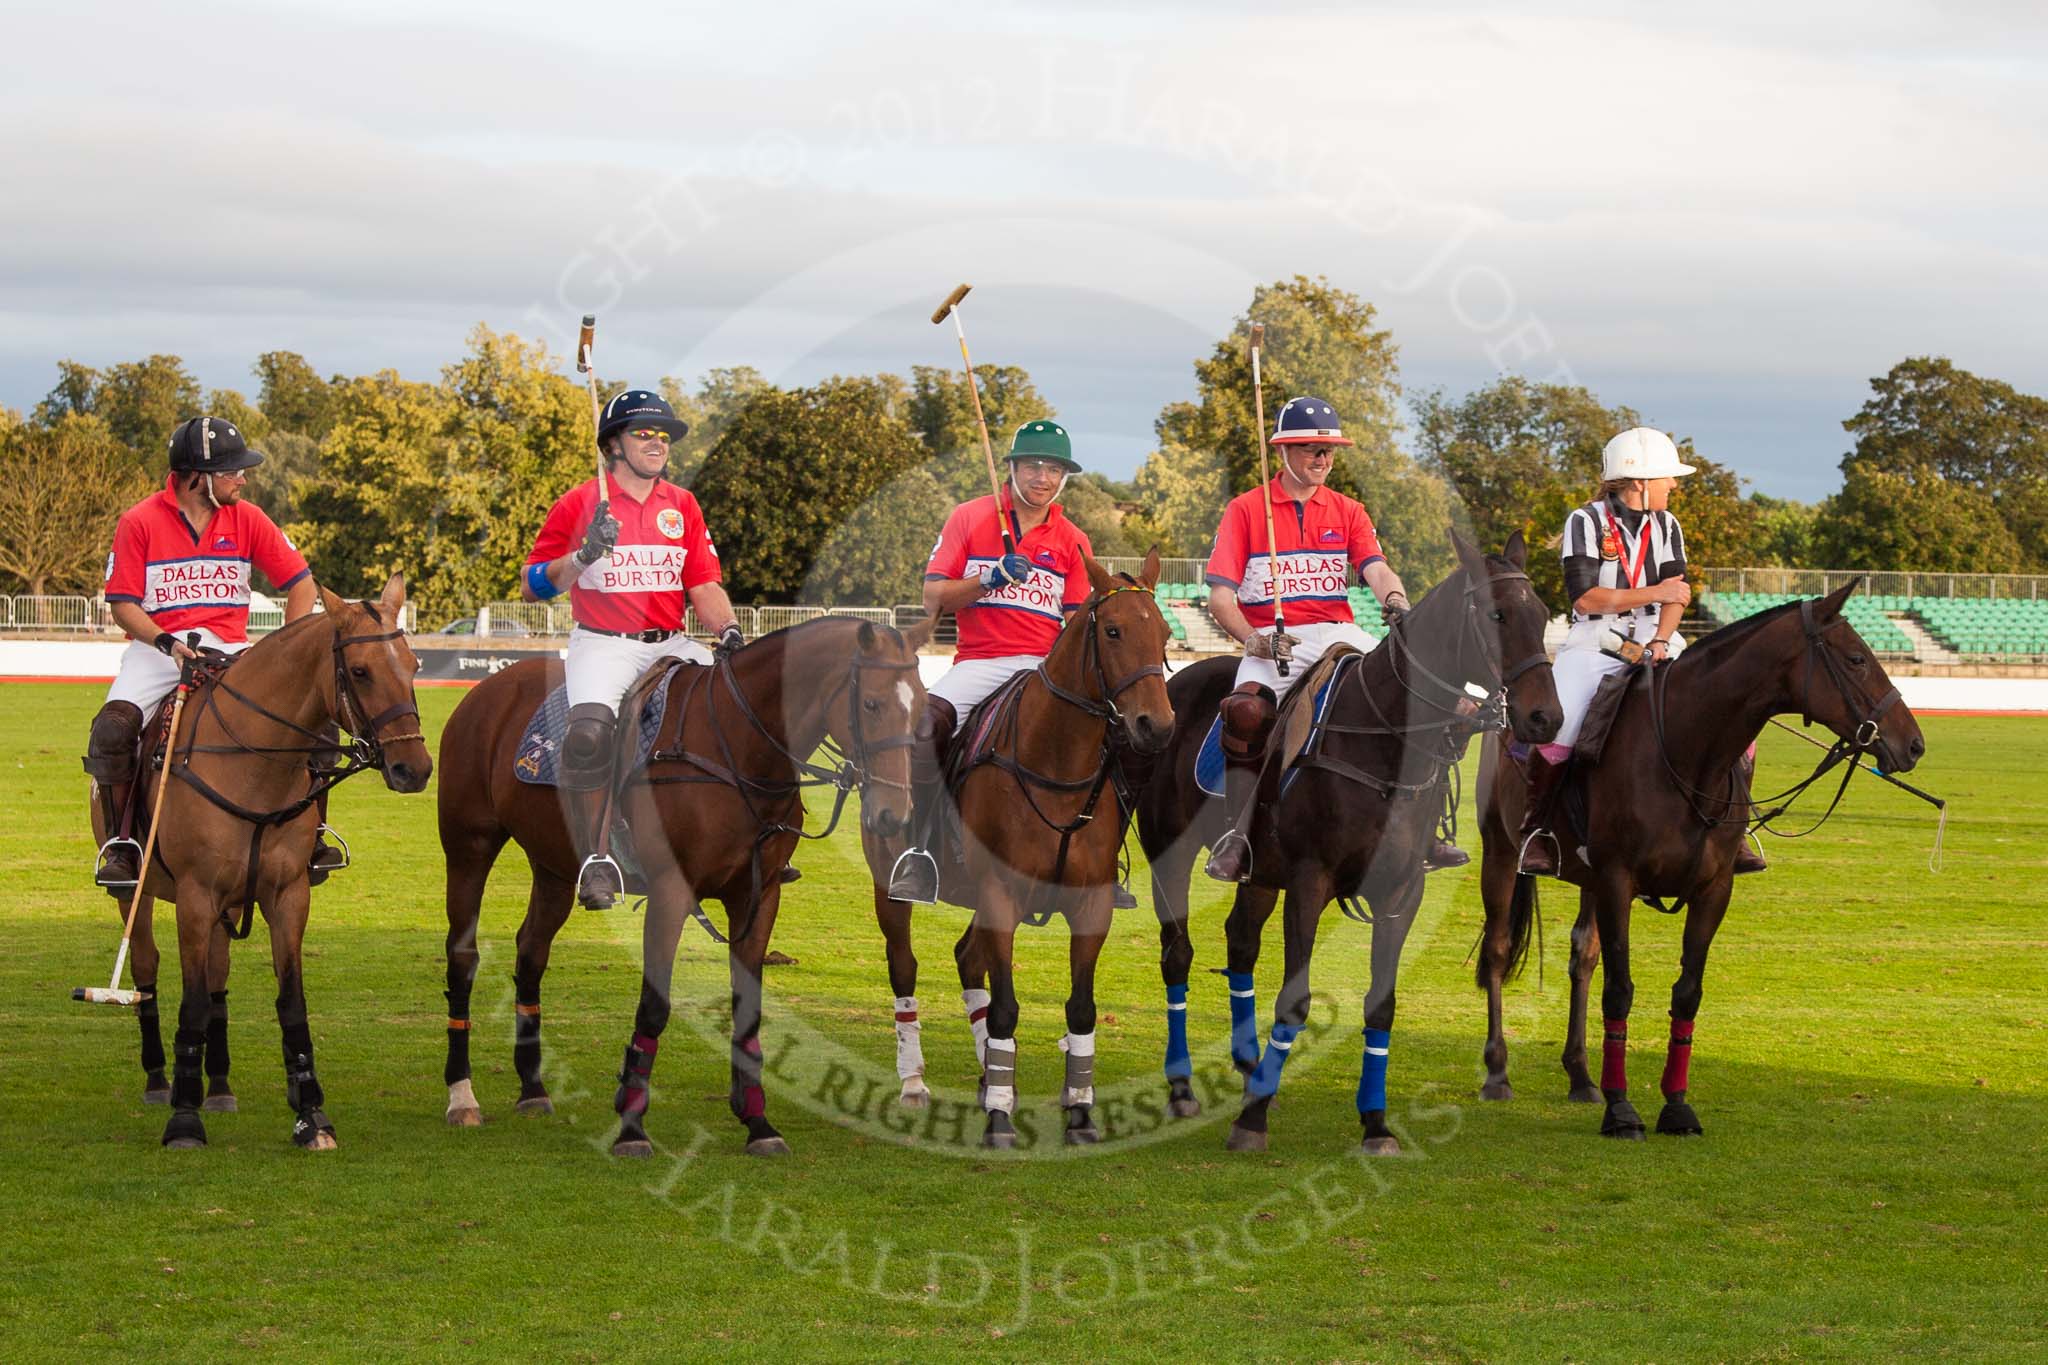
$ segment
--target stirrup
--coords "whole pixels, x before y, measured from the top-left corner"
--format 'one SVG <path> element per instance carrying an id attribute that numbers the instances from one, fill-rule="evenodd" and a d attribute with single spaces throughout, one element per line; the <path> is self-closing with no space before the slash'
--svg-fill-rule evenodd
<path id="1" fill-rule="evenodd" d="M 1214 846 L 1204 870 L 1210 878 L 1234 884 L 1250 881 L 1252 852 L 1247 835 L 1233 827 L 1224 833 Z M 1233 873 L 1227 852 L 1233 847 L 1232 840 L 1243 847 L 1241 863 Z"/>
<path id="2" fill-rule="evenodd" d="M 1112 894 L 1112 909 L 1136 909 L 1139 903 L 1133 891 L 1121 880 L 1114 884 Z"/>
<path id="3" fill-rule="evenodd" d="M 352 865 L 352 854 L 346 840 L 328 824 L 323 822 L 316 827 L 316 844 L 308 864 L 308 886 L 317 886 L 323 883 L 331 873 L 346 869 Z M 331 836 L 333 844 L 321 842 L 322 836 Z M 338 854 L 339 861 L 333 861 Z"/>
<path id="4" fill-rule="evenodd" d="M 1556 877 L 1562 874 L 1562 848 L 1555 836 L 1547 829 L 1537 829 L 1524 839 L 1518 850 L 1517 875 L 1540 875 Z M 1523 873 L 1522 868 L 1530 845 L 1540 838 L 1546 840 L 1550 843 L 1553 850 L 1553 871 L 1546 873 Z"/>
<path id="5" fill-rule="evenodd" d="M 96 857 L 94 871 L 94 882 L 98 886 L 132 888 L 140 878 L 142 850 L 139 842 L 130 837 L 116 836 L 107 840 L 99 847 Z M 118 848 L 132 849 L 138 875 L 136 879 L 109 879 L 105 874 L 109 853 Z"/>
<path id="6" fill-rule="evenodd" d="M 905 850 L 893 864 L 887 888 L 889 898 L 923 904 L 934 904 L 938 901 L 939 873 L 935 859 L 927 849 L 914 847 Z"/>
<path id="7" fill-rule="evenodd" d="M 1443 870 L 1449 870 L 1467 866 L 1470 862 L 1470 854 L 1448 840 L 1432 839 L 1431 847 L 1422 859 L 1425 873 Z"/>
<path id="8" fill-rule="evenodd" d="M 618 863 L 607 854 L 593 853 L 585 858 L 579 869 L 576 884 L 577 897 L 584 908 L 592 910 L 610 909 L 624 889 L 624 878 Z M 593 885 L 593 872 L 599 869 L 608 870 L 612 879 L 611 886 L 601 889 Z"/>

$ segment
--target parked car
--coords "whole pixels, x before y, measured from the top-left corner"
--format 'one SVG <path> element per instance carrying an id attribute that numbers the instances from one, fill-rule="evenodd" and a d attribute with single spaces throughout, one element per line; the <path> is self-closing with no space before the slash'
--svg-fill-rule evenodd
<path id="1" fill-rule="evenodd" d="M 517 620 L 494 619 L 490 622 L 489 637 L 504 638 L 532 638 L 533 632 Z M 472 615 L 453 620 L 440 627 L 435 633 L 444 635 L 475 636 L 477 632 L 477 618 Z"/>

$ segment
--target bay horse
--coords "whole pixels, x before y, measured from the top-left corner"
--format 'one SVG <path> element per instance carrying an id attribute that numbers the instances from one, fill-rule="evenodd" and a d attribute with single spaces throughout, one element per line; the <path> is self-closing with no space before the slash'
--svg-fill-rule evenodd
<path id="1" fill-rule="evenodd" d="M 1320 917 L 1335 896 L 1371 905 L 1371 978 L 1363 1003 L 1365 1044 L 1357 1101 L 1364 1153 L 1398 1153 L 1399 1141 L 1385 1122 L 1385 1087 L 1400 954 L 1423 893 L 1423 857 L 1431 842 L 1442 787 L 1476 725 L 1459 708 L 1469 683 L 1484 689 L 1517 736 L 1538 743 L 1555 733 L 1562 715 L 1542 640 L 1549 613 L 1527 580 L 1524 539 L 1513 534 L 1499 555 L 1486 556 L 1453 529 L 1458 568 L 1423 597 L 1374 650 L 1333 677 L 1318 749 L 1282 776 L 1293 755 L 1276 754 L 1290 711 L 1276 724 L 1260 779 L 1250 880 L 1238 886 L 1226 926 L 1232 1062 L 1245 1077 L 1244 1103 L 1227 1139 L 1230 1150 L 1265 1150 L 1269 1109 L 1290 1049 L 1308 1017 L 1310 964 Z M 1187 931 L 1189 877 L 1195 858 L 1229 825 L 1225 801 L 1206 794 L 1195 781 L 1195 756 L 1232 684 L 1238 661 L 1225 655 L 1180 671 L 1170 686 L 1178 727 L 1138 808 L 1139 837 L 1150 864 L 1168 1012 L 1168 1108 L 1176 1118 L 1198 1115 L 1185 1022 L 1192 944 Z M 1284 969 L 1268 1043 L 1262 1056 L 1257 1039 L 1255 972 L 1262 930 L 1284 890 Z M 1313 704 L 1305 682 L 1289 694 L 1287 708 Z"/>
<path id="2" fill-rule="evenodd" d="M 1093 1118 L 1094 970 L 1111 923 L 1118 864 L 1128 818 L 1119 750 L 1155 755 L 1168 740 L 1174 720 L 1163 677 L 1169 629 L 1152 592 L 1160 570 L 1156 546 L 1135 576 L 1110 573 L 1086 557 L 1092 596 L 1070 612 L 1047 656 L 976 708 L 959 726 L 964 771 L 953 791 L 961 828 L 963 867 L 942 866 L 944 898 L 974 911 L 954 953 L 982 1070 L 980 1099 L 986 1114 L 983 1146 L 1014 1148 L 1018 1005 L 1012 965 L 1016 928 L 1060 914 L 1069 925 L 1070 991 L 1065 1007 L 1064 1141 L 1072 1145 L 1101 1139 Z"/>
<path id="3" fill-rule="evenodd" d="M 621 1124 L 610 1151 L 619 1156 L 652 1155 L 644 1124 L 655 1052 L 670 1015 L 673 966 L 681 931 L 706 898 L 719 900 L 727 912 L 732 1010 L 731 1107 L 755 1156 L 785 1153 L 788 1145 L 766 1117 L 760 1041 L 761 969 L 778 912 L 784 867 L 804 835 L 806 786 L 835 787 L 834 824 L 847 794 L 859 788 L 863 849 L 880 886 L 909 827 L 908 750 L 925 703 L 916 652 L 929 639 L 929 622 L 906 632 L 847 617 L 822 617 L 770 633 L 708 666 L 688 664 L 643 678 L 628 698 L 655 684 L 668 688 L 667 706 L 644 772 L 632 775 L 618 798 L 647 881 L 643 976 L 635 1022 L 614 1102 Z M 487 874 L 508 839 L 520 843 L 532 872 L 528 909 L 516 939 L 514 1064 L 520 1080 L 519 1113 L 553 1112 L 542 1073 L 540 989 L 554 939 L 572 912 L 579 855 L 554 788 L 520 782 L 513 765 L 524 727 L 562 676 L 558 661 L 529 659 L 480 682 L 456 707 L 442 736 L 439 826 L 447 864 L 448 1123 L 460 1127 L 482 1123 L 469 1060 L 471 997 L 479 962 L 477 928 Z M 828 738 L 847 759 L 837 771 L 817 767 L 811 757 Z M 630 769 L 638 724 L 620 724 L 621 773 Z"/>
<path id="4" fill-rule="evenodd" d="M 1853 582 L 1825 597 L 1789 603 L 1714 631 L 1652 671 L 1648 686 L 1631 685 L 1615 716 L 1598 763 L 1583 779 L 1583 830 L 1558 819 L 1561 876 L 1580 888 L 1580 911 L 1572 933 L 1570 1024 L 1562 1058 L 1573 1101 L 1606 1101 L 1600 1132 L 1613 1138 L 1642 1139 L 1645 1125 L 1627 1098 L 1625 1039 L 1633 996 L 1629 931 L 1633 900 L 1679 898 L 1685 910 L 1680 972 L 1673 988 L 1658 1133 L 1696 1136 L 1702 1127 L 1687 1099 L 1692 1041 L 1708 951 L 1730 902 L 1734 856 L 1754 808 L 1734 779 L 1736 764 L 1772 716 L 1795 711 L 1833 731 L 1840 741 L 1799 791 L 1835 766 L 1870 753 L 1885 773 L 1909 771 L 1926 752 L 1918 723 L 1878 661 L 1841 612 Z M 1538 903 L 1535 879 L 1517 873 L 1526 784 L 1519 763 L 1491 744 L 1481 756 L 1480 803 L 1484 848 L 1480 883 L 1486 911 L 1476 976 L 1489 1001 L 1483 1098 L 1512 1098 L 1502 1026 L 1501 984 L 1524 960 Z M 1601 1083 L 1596 1090 L 1587 1069 L 1586 1024 L 1590 978 L 1594 963 L 1602 962 L 1605 1031 Z"/>
<path id="5" fill-rule="evenodd" d="M 319 823 L 315 799 L 348 775 L 374 768 L 397 793 L 422 791 L 432 771 L 411 686 L 419 665 L 399 625 L 406 597 L 403 577 L 394 573 L 376 600 L 352 603 L 322 588 L 323 609 L 271 633 L 220 665 L 203 669 L 164 761 L 171 763 L 154 855 L 144 879 L 132 940 L 133 979 L 145 998 L 140 1008 L 146 1101 L 172 1104 L 162 1145 L 190 1149 L 207 1144 L 201 1112 L 236 1108 L 228 1079 L 226 992 L 229 940 L 246 936 L 259 905 L 269 930 L 293 1141 L 306 1150 L 332 1150 L 337 1144 L 315 1068 L 303 981 L 302 944 L 311 902 L 306 868 Z M 182 984 L 171 1084 L 163 1095 L 163 1052 L 155 996 L 161 957 L 151 921 L 156 898 L 175 903 Z M 138 823 L 147 822 L 155 784 L 138 780 Z M 336 724 L 353 737 L 338 749 L 327 730 Z M 200 1091 L 202 1059 L 208 1076 L 207 1094 Z"/>

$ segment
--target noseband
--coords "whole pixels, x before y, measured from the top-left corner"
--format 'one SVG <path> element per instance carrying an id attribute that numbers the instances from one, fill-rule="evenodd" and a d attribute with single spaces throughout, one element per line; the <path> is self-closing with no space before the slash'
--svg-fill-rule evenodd
<path id="1" fill-rule="evenodd" d="M 1478 591 L 1497 583 L 1530 580 L 1525 572 L 1514 570 L 1491 571 L 1482 583 L 1473 581 L 1469 572 L 1463 593 L 1464 605 L 1452 673 L 1463 675 L 1463 663 L 1468 639 L 1476 646 L 1478 655 L 1494 678 L 1487 695 L 1503 699 L 1507 688 L 1525 674 L 1550 662 L 1542 647 L 1504 669 L 1493 662 L 1478 623 Z M 1452 698 L 1449 705 L 1435 701 L 1402 683 L 1411 694 L 1439 711 L 1454 711 L 1458 702 L 1466 698 L 1465 685 L 1443 679 L 1424 665 L 1406 638 L 1406 624 L 1413 616 L 1412 612 L 1388 631 L 1389 641 L 1417 672 Z"/>
<path id="2" fill-rule="evenodd" d="M 1810 728 L 1813 722 L 1810 702 L 1814 670 L 1813 661 L 1817 657 L 1833 682 L 1845 706 L 1857 719 L 1855 730 L 1847 742 L 1858 752 L 1866 750 L 1876 743 L 1882 718 L 1887 711 L 1901 700 L 1900 691 L 1895 685 L 1873 702 L 1847 675 L 1837 650 L 1826 638 L 1823 627 L 1815 622 L 1813 614 L 1814 599 L 1803 599 L 1800 604 L 1801 625 L 1807 640 L 1808 665 L 1801 697 L 1802 723 Z"/>

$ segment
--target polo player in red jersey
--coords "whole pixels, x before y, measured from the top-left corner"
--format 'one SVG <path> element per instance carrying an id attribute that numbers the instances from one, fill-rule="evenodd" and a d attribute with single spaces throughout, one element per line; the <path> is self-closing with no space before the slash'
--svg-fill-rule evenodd
<path id="1" fill-rule="evenodd" d="M 1256 770 L 1247 762 L 1261 752 L 1282 696 L 1326 652 L 1341 645 L 1369 653 L 1377 643 L 1357 626 L 1347 595 L 1353 572 L 1380 602 L 1383 620 L 1390 628 L 1410 607 L 1402 582 L 1388 562 L 1369 514 L 1357 500 L 1327 486 L 1337 448 L 1354 444 L 1342 434 L 1335 409 L 1319 398 L 1292 398 L 1280 411 L 1271 440 L 1281 468 L 1269 485 L 1275 543 L 1269 547 L 1263 492 L 1257 488 L 1235 497 L 1225 508 L 1206 570 L 1212 618 L 1244 648 L 1233 691 L 1222 704 L 1224 750 L 1233 757 L 1226 780 L 1232 802 L 1232 826 L 1216 843 L 1206 870 L 1215 879 L 1237 882 L 1249 876 L 1249 842 L 1242 830 L 1256 797 Z M 1431 869 L 1465 865 L 1469 855 L 1444 840 L 1436 840 L 1424 862 Z M 1287 631 L 1277 631 L 1273 569 L 1276 558 Z M 1286 677 L 1277 670 L 1279 660 L 1291 663 Z"/>
<path id="2" fill-rule="evenodd" d="M 269 517 L 243 496 L 249 470 L 264 460 L 230 421 L 201 415 L 179 425 L 169 439 L 169 475 L 163 489 L 141 500 L 121 516 L 106 567 L 104 594 L 114 620 L 133 641 L 123 655 L 106 701 L 92 722 L 84 768 L 93 778 L 107 837 L 96 863 L 94 881 L 120 897 L 139 879 L 140 843 L 134 838 L 132 799 L 143 722 L 177 686 L 182 662 L 199 656 L 185 639 L 196 632 L 202 649 L 231 654 L 247 649 L 252 566 L 286 594 L 285 621 L 295 621 L 311 612 L 318 592 L 305 558 Z M 315 884 L 345 861 L 341 852 L 320 840 L 308 871 Z"/>
<path id="3" fill-rule="evenodd" d="M 607 463 L 611 500 L 603 500 L 597 478 L 578 485 L 556 501 L 542 526 L 521 578 L 521 596 L 539 602 L 569 591 L 575 624 L 567 645 L 566 674 L 569 719 L 560 757 L 560 785 L 570 804 L 570 833 L 584 855 L 576 885 L 581 904 L 588 909 L 608 909 L 624 890 L 623 874 L 606 849 L 618 707 L 631 684 L 660 658 L 710 664 L 714 656 L 682 633 L 687 604 L 716 636 L 720 654 L 739 649 L 745 642 L 724 588 L 716 551 L 695 495 L 664 478 L 671 443 L 689 429 L 662 397 L 632 388 L 606 403 L 597 430 L 598 446 Z"/>

